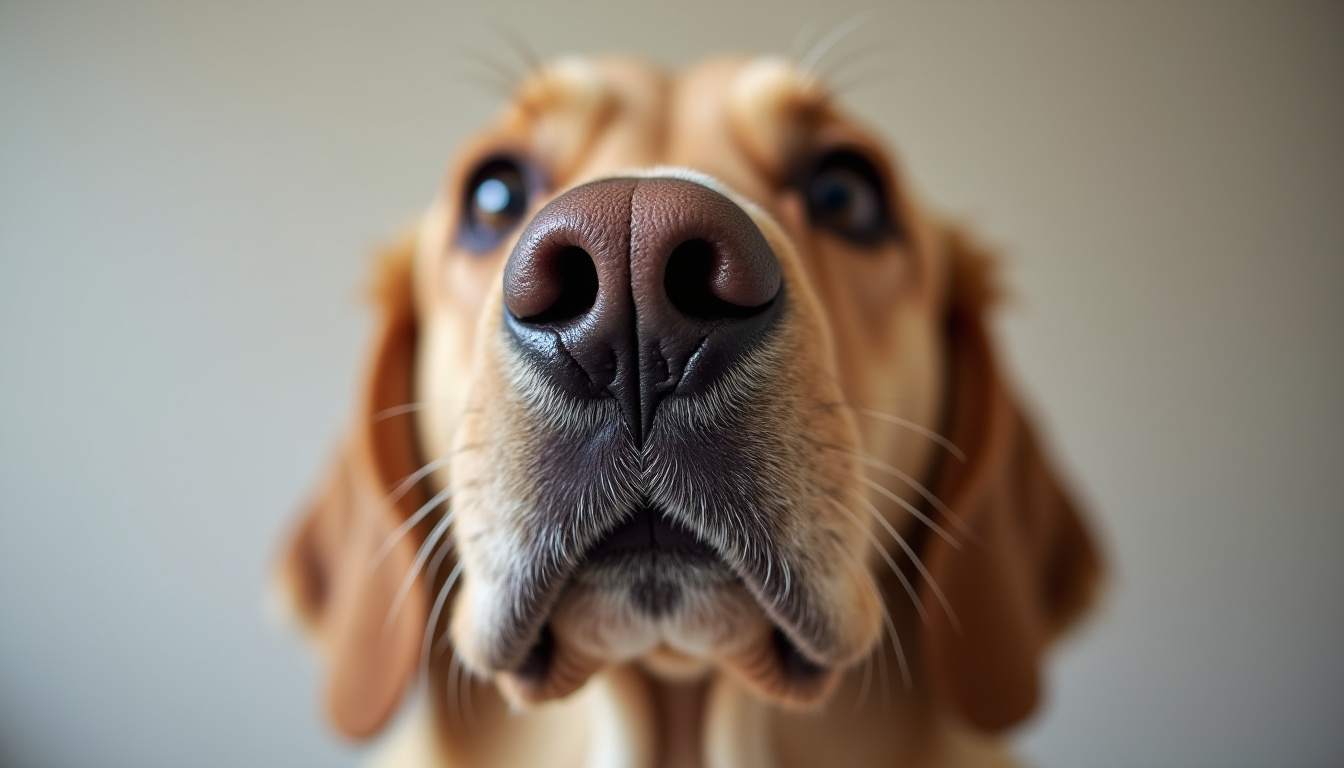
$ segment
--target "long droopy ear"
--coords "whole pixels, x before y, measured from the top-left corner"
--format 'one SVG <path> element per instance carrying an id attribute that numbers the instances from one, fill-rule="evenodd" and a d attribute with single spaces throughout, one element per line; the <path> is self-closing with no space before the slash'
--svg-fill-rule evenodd
<path id="1" fill-rule="evenodd" d="M 932 577 L 942 589 L 957 619 L 933 610 L 925 627 L 924 646 L 933 691 L 942 704 L 973 726 L 986 731 L 1002 730 L 1026 718 L 1039 702 L 1041 652 L 1088 606 L 1103 571 L 1098 551 L 1080 519 L 1074 503 L 1055 474 L 1000 372 L 986 327 L 986 313 L 995 296 L 991 261 L 956 231 L 948 231 L 945 242 L 952 266 L 952 290 L 947 329 L 951 382 L 947 416 L 948 436 L 966 455 L 966 462 L 946 459 L 934 490 L 974 533 L 957 549 L 936 535 L 928 537 L 923 559 Z"/>
<path id="2" fill-rule="evenodd" d="M 411 403 L 416 324 L 410 280 L 414 248 L 409 240 L 385 252 L 380 259 L 374 293 L 379 313 L 372 351 L 356 409 L 354 423 L 328 475 L 280 555 L 280 576 L 298 613 L 313 632 L 327 660 L 326 706 L 335 727 L 350 737 L 365 738 L 378 732 L 396 709 L 416 668 L 426 619 L 426 587 L 418 577 L 407 585 L 408 592 L 397 599 L 423 537 L 413 530 L 386 549 L 395 531 L 423 504 L 425 495 L 417 483 L 398 498 L 391 490 L 420 467 L 413 417 L 387 415 L 386 410 Z"/>

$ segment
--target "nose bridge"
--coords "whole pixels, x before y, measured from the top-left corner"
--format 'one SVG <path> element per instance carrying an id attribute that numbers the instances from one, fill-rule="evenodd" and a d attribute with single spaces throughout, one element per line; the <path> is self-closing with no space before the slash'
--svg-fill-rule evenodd
<path id="1" fill-rule="evenodd" d="M 748 215 L 728 198 L 696 182 L 659 177 L 600 180 L 568 191 L 543 208 L 520 236 L 504 273 L 505 323 L 532 363 L 550 382 L 579 397 L 612 397 L 619 403 L 623 418 L 639 444 L 651 433 L 659 403 L 669 395 L 702 393 L 763 334 L 778 313 L 781 278 L 773 253 Z"/>

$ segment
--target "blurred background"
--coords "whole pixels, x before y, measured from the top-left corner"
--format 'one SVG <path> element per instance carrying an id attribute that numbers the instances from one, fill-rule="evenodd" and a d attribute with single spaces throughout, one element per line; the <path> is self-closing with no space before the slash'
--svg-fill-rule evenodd
<path id="1" fill-rule="evenodd" d="M 371 250 L 430 200 L 451 151 L 501 104 L 472 74 L 471 51 L 514 62 L 496 28 L 510 29 L 543 55 L 635 51 L 673 68 L 717 51 L 788 52 L 796 37 L 839 26 L 870 6 L 832 0 L 772 4 L 494 1 L 487 7 L 446 2 L 14 3 L 0 3 L 0 766 L 356 765 L 362 752 L 330 735 L 318 712 L 318 664 L 303 642 L 264 611 L 267 570 L 280 537 L 345 424 L 368 320 L 358 298 Z M 1344 766 L 1344 403 L 1344 4 L 1337 2 L 981 2 L 882 4 L 841 49 L 880 44 L 872 69 L 844 101 L 896 147 L 914 185 L 941 210 L 962 217 L 1005 253 L 1016 298 L 1000 318 L 1007 358 L 1104 535 L 1116 573 L 1100 614 L 1053 657 L 1048 704 L 1019 735 L 1022 753 L 1038 766 Z"/>

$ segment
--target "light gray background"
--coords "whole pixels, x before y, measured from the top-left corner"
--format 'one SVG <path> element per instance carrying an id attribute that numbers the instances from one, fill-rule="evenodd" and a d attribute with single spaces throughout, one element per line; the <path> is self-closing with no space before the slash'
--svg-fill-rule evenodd
<path id="1" fill-rule="evenodd" d="M 370 248 L 428 201 L 452 148 L 499 105 L 465 76 L 467 47 L 508 59 L 491 25 L 511 27 L 543 53 L 636 51 L 673 66 L 719 50 L 785 51 L 804 24 L 839 25 L 860 7 L 847 2 L 660 6 L 617 0 L 590 4 L 500 2 L 483 11 L 444 3 L 40 3 L 0 6 L 0 764 L 7 766 L 351 765 L 359 755 L 327 734 L 317 712 L 315 660 L 262 610 L 265 574 L 277 539 L 344 424 L 367 319 L 356 298 Z M 847 46 L 886 39 L 885 73 L 846 99 L 897 146 L 917 187 L 943 209 L 963 216 L 1006 252 L 1017 300 L 1001 320 L 1009 361 L 1092 506 L 1117 570 L 1101 616 L 1056 655 L 1049 706 L 1022 732 L 1024 753 L 1043 766 L 1344 765 L 1344 515 L 1344 342 L 1344 6 L 1337 2 L 1011 3 L 992 1 L 884 6 Z"/>

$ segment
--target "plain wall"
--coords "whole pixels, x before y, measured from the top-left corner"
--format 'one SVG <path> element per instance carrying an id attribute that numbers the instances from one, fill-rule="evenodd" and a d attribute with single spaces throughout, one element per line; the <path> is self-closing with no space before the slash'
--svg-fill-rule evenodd
<path id="1" fill-rule="evenodd" d="M 427 203 L 455 146 L 500 105 L 473 81 L 470 51 L 516 62 L 493 28 L 509 28 L 545 55 L 635 51 L 672 67 L 718 51 L 785 52 L 807 23 L 834 28 L 861 8 L 852 3 L 492 3 L 488 10 L 445 3 L 5 3 L 0 6 L 0 764 L 7 766 L 353 765 L 360 754 L 328 733 L 318 713 L 319 665 L 300 640 L 262 610 L 267 568 L 279 538 L 344 426 L 368 319 L 357 298 L 372 248 Z M 891 140 L 918 191 L 1002 249 L 1016 298 L 1000 318 L 1007 359 L 1102 532 L 1116 572 L 1099 615 L 1053 657 L 1049 704 L 1022 733 L 1022 752 L 1040 766 L 1344 765 L 1344 514 L 1344 5 L 1337 2 L 1006 3 L 1000 1 L 883 5 L 839 50 L 879 44 L 871 73 L 844 101 Z"/>

